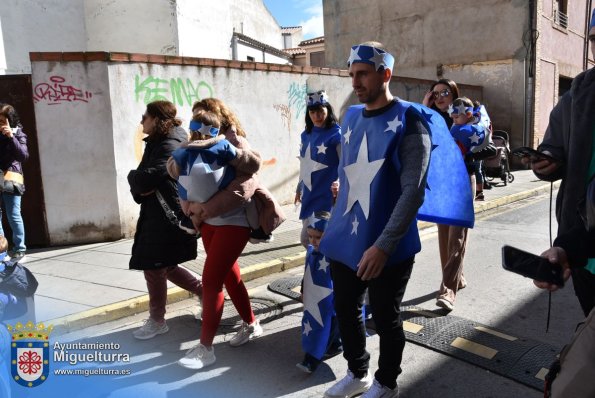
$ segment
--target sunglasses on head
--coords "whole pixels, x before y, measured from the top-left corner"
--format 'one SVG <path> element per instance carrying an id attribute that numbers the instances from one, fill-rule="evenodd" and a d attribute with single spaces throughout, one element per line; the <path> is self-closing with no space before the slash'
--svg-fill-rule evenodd
<path id="1" fill-rule="evenodd" d="M 440 91 L 433 91 L 432 94 L 434 98 L 442 97 L 446 97 L 450 95 L 450 90 L 448 89 L 444 89 Z"/>

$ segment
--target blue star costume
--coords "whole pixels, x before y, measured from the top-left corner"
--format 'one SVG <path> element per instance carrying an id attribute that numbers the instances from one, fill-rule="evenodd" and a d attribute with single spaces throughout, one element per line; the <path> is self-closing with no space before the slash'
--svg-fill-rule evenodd
<path id="1" fill-rule="evenodd" d="M 384 229 L 401 194 L 399 182 L 400 163 L 398 157 L 398 147 L 406 128 L 405 113 L 409 110 L 425 120 L 432 139 L 432 150 L 424 202 L 418 212 L 418 219 L 439 223 L 472 227 L 474 222 L 473 203 L 470 197 L 456 193 L 466 191 L 459 187 L 468 187 L 468 177 L 462 156 L 450 134 L 442 117 L 428 108 L 418 104 L 398 100 L 396 105 L 378 117 L 369 118 L 363 117 L 364 105 L 351 106 L 345 115 L 342 129 L 343 133 L 339 169 L 340 191 L 328 226 L 319 248 L 327 257 L 347 265 L 355 270 L 365 250 L 372 246 Z M 415 219 L 387 261 L 388 265 L 400 263 L 420 251 L 421 245 Z M 379 203 L 370 204 L 370 197 L 381 197 L 385 199 Z"/>
<path id="2" fill-rule="evenodd" d="M 312 244 L 307 249 L 303 288 L 304 311 L 302 321 L 302 346 L 304 351 L 316 359 L 321 360 L 327 349 L 331 336 L 332 322 L 334 317 L 332 285 L 332 281 L 330 273 L 329 261 L 319 252 L 314 250 Z"/>
<path id="3" fill-rule="evenodd" d="M 194 201 L 202 203 L 206 202 L 211 196 L 219 190 L 225 188 L 235 177 L 235 169 L 227 164 L 236 157 L 236 149 L 230 142 L 225 139 L 221 139 L 211 146 L 198 148 L 191 146 L 175 150 L 172 155 L 180 169 L 180 175 L 177 181 L 179 196 L 182 200 Z"/>
<path id="4" fill-rule="evenodd" d="M 333 197 L 330 189 L 331 185 L 338 177 L 337 167 L 339 163 L 339 157 L 337 149 L 341 139 L 340 127 L 336 124 L 329 129 L 313 126 L 311 133 L 302 132 L 301 137 L 300 160 L 300 182 L 302 189 L 302 204 L 300 214 L 300 219 L 306 219 L 317 211 L 330 211 L 333 205 Z"/>

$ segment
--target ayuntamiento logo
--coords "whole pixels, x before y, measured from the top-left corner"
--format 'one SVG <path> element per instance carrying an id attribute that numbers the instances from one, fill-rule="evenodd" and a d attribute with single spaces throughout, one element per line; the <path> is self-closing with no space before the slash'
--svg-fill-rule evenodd
<path id="1" fill-rule="evenodd" d="M 50 345 L 49 340 L 49 335 L 53 329 L 52 325 L 46 327 L 42 322 L 36 325 L 30 321 L 24 326 L 19 322 L 13 327 L 8 324 L 8 330 L 12 334 L 11 349 L 11 374 L 14 381 L 23 386 L 28 387 L 36 387 L 45 381 L 49 374 L 49 362 L 50 358 L 49 349 Z"/>

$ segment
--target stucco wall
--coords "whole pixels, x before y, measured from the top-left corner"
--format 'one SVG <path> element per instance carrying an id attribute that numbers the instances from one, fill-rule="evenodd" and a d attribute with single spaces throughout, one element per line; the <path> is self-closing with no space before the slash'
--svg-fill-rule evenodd
<path id="1" fill-rule="evenodd" d="M 86 51 L 109 51 L 132 52 L 174 55 L 178 53 L 178 37 L 175 2 L 167 0 L 151 0 L 149 6 L 146 0 L 128 0 L 124 1 L 102 0 L 85 0 L 86 46 Z"/>
<path id="2" fill-rule="evenodd" d="M 84 23 L 85 24 L 83 0 L 43 0 L 3 0 L 0 9 L 0 22 L 4 47 L 4 54 L 0 54 L 0 59 L 4 56 L 7 66 L 5 74 L 15 74 L 30 73 L 29 52 L 44 51 L 80 51 L 85 49 Z"/>
<path id="3" fill-rule="evenodd" d="M 33 61 L 33 84 L 38 96 L 35 107 L 41 157 L 40 162 L 45 193 L 48 228 L 52 244 L 99 241 L 129 236 L 134 232 L 139 209 L 130 196 L 126 177 L 129 171 L 137 167 L 143 151 L 142 132 L 139 121 L 147 103 L 157 99 L 168 99 L 175 103 L 184 127 L 188 126 L 192 104 L 197 100 L 212 96 L 220 98 L 236 113 L 246 131 L 251 145 L 261 153 L 265 163 L 259 177 L 281 202 L 288 203 L 293 199 L 299 172 L 298 150 L 300 134 L 304 127 L 305 95 L 308 90 L 326 89 L 336 109 L 343 109 L 351 93 L 350 79 L 345 76 L 232 68 L 124 62 L 62 62 Z M 58 86 L 62 86 L 69 95 L 57 94 Z M 245 63 L 246 68 L 259 66 Z"/>
<path id="4" fill-rule="evenodd" d="M 112 110 L 108 80 L 108 66 L 102 62 L 72 62 L 68 63 L 48 62 L 34 62 L 32 66 L 32 82 L 34 90 L 35 109 L 41 169 L 49 234 L 51 244 L 99 241 L 121 237 L 121 231 L 116 180 L 116 167 L 114 155 L 114 138 L 111 127 Z"/>

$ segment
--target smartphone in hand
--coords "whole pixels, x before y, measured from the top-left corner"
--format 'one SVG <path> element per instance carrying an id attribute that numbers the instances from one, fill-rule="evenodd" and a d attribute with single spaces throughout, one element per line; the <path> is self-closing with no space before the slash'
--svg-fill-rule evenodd
<path id="1" fill-rule="evenodd" d="M 549 155 L 529 147 L 520 147 L 512 150 L 511 153 L 516 156 L 521 157 L 528 157 L 534 162 L 542 160 L 547 160 L 553 163 L 561 163 L 561 161 Z"/>
<path id="2" fill-rule="evenodd" d="M 511 246 L 506 245 L 502 247 L 502 265 L 504 269 L 524 276 L 535 280 L 545 282 L 556 285 L 560 287 L 564 286 L 563 270 L 560 265 L 549 262 L 546 258 L 520 250 Z"/>

